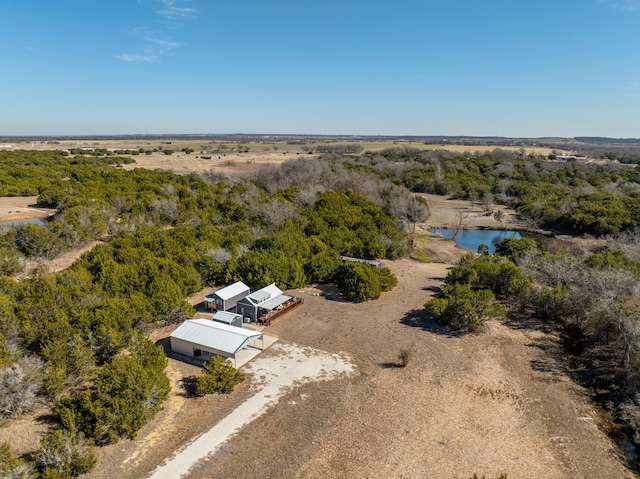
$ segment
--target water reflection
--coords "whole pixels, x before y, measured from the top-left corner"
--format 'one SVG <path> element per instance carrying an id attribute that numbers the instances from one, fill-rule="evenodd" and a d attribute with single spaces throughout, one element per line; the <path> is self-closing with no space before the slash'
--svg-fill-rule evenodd
<path id="1" fill-rule="evenodd" d="M 455 245 L 462 249 L 477 252 L 479 245 L 484 244 L 488 246 L 490 253 L 495 253 L 495 243 L 507 238 L 512 238 L 521 239 L 521 235 L 517 231 L 499 230 L 474 230 L 466 229 L 464 230 L 459 230 L 454 239 Z M 449 239 L 453 238 L 456 230 L 445 228 L 435 228 L 430 230 L 431 233 L 438 234 Z"/>
<path id="2" fill-rule="evenodd" d="M 40 225 L 44 225 L 44 223 L 42 219 L 36 218 L 32 218 L 30 219 L 12 220 L 4 221 L 0 221 L 0 226 L 3 225 L 18 225 L 22 224 L 31 223 Z"/>

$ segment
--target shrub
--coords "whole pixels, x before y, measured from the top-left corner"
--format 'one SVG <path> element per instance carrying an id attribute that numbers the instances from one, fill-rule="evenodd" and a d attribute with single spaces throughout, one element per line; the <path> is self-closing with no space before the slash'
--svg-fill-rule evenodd
<path id="1" fill-rule="evenodd" d="M 0 418 L 16 418 L 32 410 L 37 402 L 38 395 L 42 386 L 42 361 L 36 357 L 30 356 L 21 359 L 7 367 L 0 369 Z"/>
<path id="2" fill-rule="evenodd" d="M 488 290 L 473 291 L 468 284 L 455 283 L 444 287 L 438 294 L 436 298 L 431 300 L 425 304 L 425 312 L 436 320 L 457 330 L 466 331 L 472 331 L 478 329 L 487 319 L 503 319 L 506 315 L 506 309 L 496 301 L 492 292 Z"/>
<path id="3" fill-rule="evenodd" d="M 406 367 L 409 363 L 412 356 L 412 351 L 408 349 L 402 349 L 399 354 L 398 358 L 401 366 Z"/>
<path id="4" fill-rule="evenodd" d="M 85 439 L 82 433 L 76 434 L 69 431 L 56 430 L 42 437 L 40 450 L 36 453 L 35 460 L 36 468 L 42 473 L 42 477 L 47 478 L 51 477 L 58 478 L 67 478 L 74 477 L 89 471 L 94 467 L 96 460 L 93 450 L 93 445 L 91 441 Z"/>
<path id="5" fill-rule="evenodd" d="M 12 276 L 23 271 L 25 266 L 25 258 L 16 250 L 5 248 L 0 248 L 0 275 Z"/>
<path id="6" fill-rule="evenodd" d="M 194 394 L 199 397 L 215 393 L 229 393 L 233 391 L 237 385 L 244 381 L 245 377 L 243 373 L 234 368 L 230 360 L 219 356 L 215 356 L 203 365 L 203 374 L 196 379 L 194 389 Z"/>
<path id="7" fill-rule="evenodd" d="M 360 302 L 379 298 L 382 292 L 379 275 L 377 275 L 374 267 L 364 263 L 347 262 L 339 266 L 336 272 L 336 283 L 343 297 L 349 300 Z"/>

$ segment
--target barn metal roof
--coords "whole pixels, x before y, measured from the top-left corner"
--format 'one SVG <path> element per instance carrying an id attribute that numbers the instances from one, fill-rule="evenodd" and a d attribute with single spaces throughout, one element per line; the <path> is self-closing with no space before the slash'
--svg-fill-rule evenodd
<path id="1" fill-rule="evenodd" d="M 252 342 L 263 337 L 263 334 L 258 332 L 211 321 L 207 319 L 194 319 L 183 322 L 170 336 L 171 337 L 190 342 L 207 350 L 213 349 L 222 352 L 230 354 L 234 354 Z"/>
<path id="2" fill-rule="evenodd" d="M 206 296 L 206 300 L 211 300 L 217 297 L 223 300 L 227 300 L 245 292 L 249 293 L 250 289 L 247 285 L 240 281 L 237 282 L 222 288 Z"/>

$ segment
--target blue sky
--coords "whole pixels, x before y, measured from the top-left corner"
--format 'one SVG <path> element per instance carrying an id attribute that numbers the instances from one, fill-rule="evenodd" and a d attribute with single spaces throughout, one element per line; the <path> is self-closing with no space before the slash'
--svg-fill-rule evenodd
<path id="1" fill-rule="evenodd" d="M 392 1 L 330 0 L 4 0 L 0 36 L 0 135 L 91 135 L 197 133 L 259 133 L 409 135 L 589 136 L 640 137 L 640 0 L 400 0 Z"/>

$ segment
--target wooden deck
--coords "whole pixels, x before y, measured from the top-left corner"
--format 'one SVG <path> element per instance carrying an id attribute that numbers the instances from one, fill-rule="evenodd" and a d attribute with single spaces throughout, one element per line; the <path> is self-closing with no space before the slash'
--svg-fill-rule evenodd
<path id="1" fill-rule="evenodd" d="M 303 304 L 303 299 L 295 297 L 292 298 L 279 306 L 275 309 L 264 315 L 259 318 L 259 323 L 265 326 L 268 326 L 275 323 L 281 319 L 285 315 Z"/>

